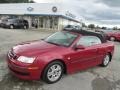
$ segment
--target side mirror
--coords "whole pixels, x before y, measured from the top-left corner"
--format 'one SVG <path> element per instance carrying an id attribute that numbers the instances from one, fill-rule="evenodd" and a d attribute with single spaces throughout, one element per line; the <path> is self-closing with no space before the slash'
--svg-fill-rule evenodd
<path id="1" fill-rule="evenodd" d="M 76 45 L 75 50 L 80 49 L 84 49 L 86 48 L 82 45 Z"/>

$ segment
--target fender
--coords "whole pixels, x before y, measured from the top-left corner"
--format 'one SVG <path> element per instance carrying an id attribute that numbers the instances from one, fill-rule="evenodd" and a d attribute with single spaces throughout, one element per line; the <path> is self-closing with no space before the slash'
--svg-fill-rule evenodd
<path id="1" fill-rule="evenodd" d="M 65 66 L 66 64 L 66 69 L 68 66 L 68 62 L 69 64 L 68 60 L 66 60 L 63 56 L 58 54 L 59 53 L 48 53 L 46 56 L 46 52 L 45 54 L 43 54 L 37 57 L 37 63 L 40 63 L 38 64 L 41 70 L 45 70 L 44 69 L 49 63 L 54 61 L 55 60 L 62 60 L 60 61 L 64 62 Z"/>

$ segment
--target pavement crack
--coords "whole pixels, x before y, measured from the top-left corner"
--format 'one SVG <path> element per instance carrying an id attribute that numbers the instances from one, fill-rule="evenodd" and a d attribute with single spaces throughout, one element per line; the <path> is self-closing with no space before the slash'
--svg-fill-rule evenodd
<path id="1" fill-rule="evenodd" d="M 99 77 L 95 78 L 92 82 L 92 86 L 93 90 L 120 90 L 120 80 L 116 81 L 117 82 L 112 82 L 110 81 L 106 78 L 100 78 Z"/>

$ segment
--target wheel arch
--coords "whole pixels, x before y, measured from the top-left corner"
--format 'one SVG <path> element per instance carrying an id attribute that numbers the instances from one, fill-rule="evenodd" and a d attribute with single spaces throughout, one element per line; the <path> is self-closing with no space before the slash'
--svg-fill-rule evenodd
<path id="1" fill-rule="evenodd" d="M 108 53 L 110 57 L 110 62 L 112 59 L 112 54 L 113 53 L 109 52 Z"/>
<path id="2" fill-rule="evenodd" d="M 14 26 L 14 24 L 10 24 L 9 26 Z"/>
<path id="3" fill-rule="evenodd" d="M 15 27 L 15 25 L 14 24 L 10 24 L 9 27 L 9 29 L 12 25 L 14 29 Z"/>
<path id="4" fill-rule="evenodd" d="M 64 70 L 64 74 L 67 74 L 67 66 L 65 62 L 63 61 L 65 60 L 59 59 L 55 59 L 53 60 L 52 60 L 45 65 L 41 73 L 41 78 L 42 76 L 44 71 L 47 66 L 51 63 L 57 61 L 62 63 L 64 67 L 63 66 Z"/>
<path id="5" fill-rule="evenodd" d="M 112 35 L 112 36 L 109 37 L 110 40 L 112 37 L 116 40 L 117 38 L 116 37 Z"/>

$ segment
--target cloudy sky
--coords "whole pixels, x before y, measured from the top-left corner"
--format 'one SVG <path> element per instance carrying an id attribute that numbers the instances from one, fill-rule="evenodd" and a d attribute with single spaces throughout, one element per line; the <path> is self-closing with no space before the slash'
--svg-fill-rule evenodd
<path id="1" fill-rule="evenodd" d="M 120 0 L 33 0 L 40 3 L 49 2 L 61 2 L 65 3 L 70 4 L 72 8 L 78 12 L 78 14 L 84 18 L 83 21 L 84 22 L 88 23 L 86 24 L 93 23 L 97 25 L 99 25 L 103 26 L 102 25 L 110 27 L 117 26 L 119 26 L 120 28 Z"/>

